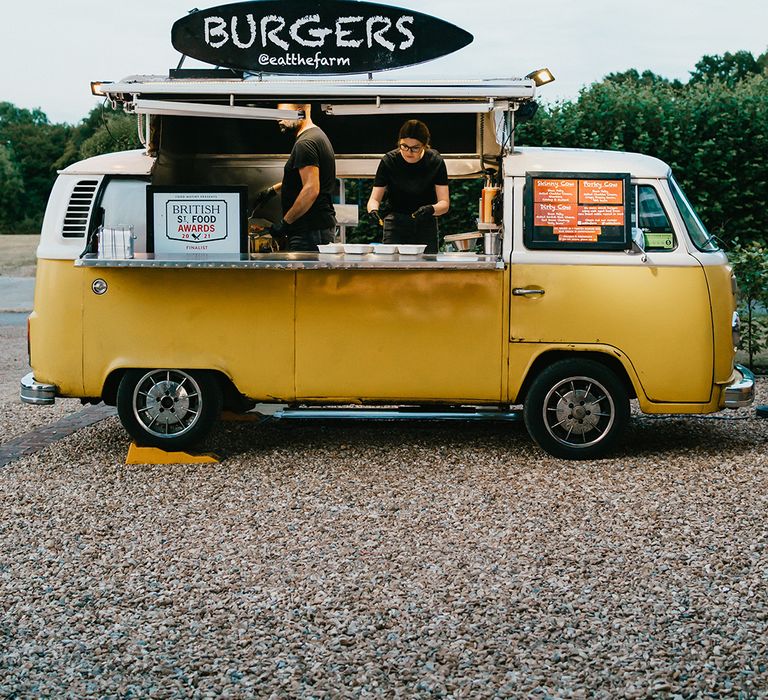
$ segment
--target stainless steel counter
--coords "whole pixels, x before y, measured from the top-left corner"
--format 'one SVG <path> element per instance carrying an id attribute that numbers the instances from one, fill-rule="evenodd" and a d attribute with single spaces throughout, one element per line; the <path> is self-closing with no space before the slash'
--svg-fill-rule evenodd
<path id="1" fill-rule="evenodd" d="M 284 269 L 288 270 L 311 269 L 503 269 L 503 262 L 497 256 L 451 253 L 424 255 L 396 255 L 367 254 L 363 255 L 341 254 L 295 253 L 286 252 L 250 255 L 222 255 L 196 254 L 164 256 L 138 253 L 132 259 L 117 259 L 99 258 L 89 255 L 77 260 L 74 265 L 81 267 L 110 268 L 124 267 L 141 268 L 198 268 L 221 269 Z"/>

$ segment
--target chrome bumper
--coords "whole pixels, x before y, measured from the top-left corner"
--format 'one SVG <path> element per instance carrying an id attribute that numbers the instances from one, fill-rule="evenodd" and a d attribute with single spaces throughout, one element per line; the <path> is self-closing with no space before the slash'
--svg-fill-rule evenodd
<path id="1" fill-rule="evenodd" d="M 755 394 L 754 387 L 754 375 L 749 369 L 741 365 L 735 365 L 735 370 L 742 376 L 724 389 L 725 404 L 725 408 L 737 408 L 749 406 L 753 403 Z"/>
<path id="2" fill-rule="evenodd" d="M 56 385 L 38 383 L 34 378 L 33 373 L 30 372 L 22 378 L 20 388 L 20 398 L 22 402 L 35 405 L 49 405 L 54 404 L 57 389 Z"/>

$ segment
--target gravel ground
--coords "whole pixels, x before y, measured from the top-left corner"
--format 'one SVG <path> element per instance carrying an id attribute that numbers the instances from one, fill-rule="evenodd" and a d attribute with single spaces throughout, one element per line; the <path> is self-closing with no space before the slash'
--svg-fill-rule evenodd
<path id="1" fill-rule="evenodd" d="M 392 424 L 222 424 L 207 445 L 225 456 L 223 464 L 194 466 L 125 466 L 127 439 L 116 418 L 88 428 L 0 471 L 0 696 L 119 697 L 583 697 L 758 697 L 768 689 L 768 422 L 745 410 L 705 418 L 635 418 L 619 455 L 591 463 L 570 463 L 547 457 L 533 447 L 522 425 Z M 761 379 L 759 402 L 768 404 L 768 383 Z"/>
<path id="2" fill-rule="evenodd" d="M 19 397 L 19 383 L 22 377 L 30 371 L 26 348 L 26 325 L 19 326 L 0 326 L 0 445 L 30 430 L 53 422 L 82 408 L 79 400 L 73 399 L 57 400 L 53 406 L 32 406 L 21 403 Z"/>

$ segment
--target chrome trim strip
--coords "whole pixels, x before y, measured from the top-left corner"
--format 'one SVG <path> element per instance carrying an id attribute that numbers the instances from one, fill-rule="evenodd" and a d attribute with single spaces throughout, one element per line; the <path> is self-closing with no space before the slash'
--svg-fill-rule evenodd
<path id="1" fill-rule="evenodd" d="M 20 386 L 20 398 L 22 402 L 34 405 L 50 405 L 54 404 L 57 390 L 57 385 L 39 383 L 35 380 L 32 371 L 21 379 Z"/>
<path id="2" fill-rule="evenodd" d="M 524 418 L 521 411 L 482 410 L 430 411 L 411 409 L 373 409 L 293 408 L 279 410 L 268 417 L 281 420 L 289 419 L 326 420 L 357 420 L 442 421 L 486 421 L 519 422 Z"/>
<path id="3" fill-rule="evenodd" d="M 724 391 L 725 403 L 725 408 L 737 408 L 750 406 L 753 403 L 755 394 L 754 387 L 754 375 L 748 368 L 737 364 L 734 369 L 741 374 L 741 378 L 726 387 Z"/>
<path id="4" fill-rule="evenodd" d="M 128 267 L 135 268 L 166 268 L 251 269 L 284 269 L 288 270 L 307 269 L 448 269 L 452 270 L 467 269 L 504 269 L 504 263 L 497 256 L 480 254 L 463 256 L 450 253 L 435 255 L 385 255 L 373 253 L 363 255 L 306 253 L 283 253 L 247 255 L 190 255 L 186 257 L 158 257 L 152 254 L 136 253 L 133 259 L 103 259 L 89 255 L 77 260 L 74 266 L 81 267 L 106 268 Z"/>

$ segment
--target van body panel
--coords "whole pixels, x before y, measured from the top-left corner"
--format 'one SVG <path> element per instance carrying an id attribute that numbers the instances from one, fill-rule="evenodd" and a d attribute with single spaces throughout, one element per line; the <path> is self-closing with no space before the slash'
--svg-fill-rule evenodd
<path id="1" fill-rule="evenodd" d="M 94 175 L 83 177 L 68 175 L 60 175 L 55 182 L 48 201 L 41 231 L 40 241 L 37 251 L 37 259 L 62 260 L 73 260 L 78 258 L 85 246 L 85 235 L 86 221 L 90 219 L 93 209 L 93 200 L 87 201 L 83 208 L 88 210 L 81 214 L 85 217 L 81 234 L 68 237 L 63 234 L 66 219 L 72 203 L 75 190 L 79 185 L 86 184 L 95 192 L 101 185 L 104 178 L 100 175 Z"/>
<path id="2" fill-rule="evenodd" d="M 35 285 L 34 310 L 29 319 L 31 356 L 30 361 L 35 379 L 39 382 L 57 385 L 59 396 L 81 397 L 89 394 L 84 393 L 83 376 L 82 276 L 82 271 L 75 268 L 71 260 L 58 260 L 38 259 Z M 100 391 L 93 395 L 100 395 Z"/>
<path id="3" fill-rule="evenodd" d="M 703 268 L 708 284 L 712 314 L 714 350 L 714 382 L 719 384 L 728 382 L 732 376 L 735 357 L 735 351 L 732 332 L 733 314 L 736 309 L 736 300 L 732 290 L 732 268 L 723 254 L 709 254 L 700 256 L 711 260 L 706 260 Z"/>
<path id="4" fill-rule="evenodd" d="M 654 157 L 637 153 L 592 149 L 549 147 L 526 147 L 516 147 L 514 151 L 504 157 L 503 165 L 505 177 L 524 177 L 529 172 L 595 172 L 599 173 L 616 172 L 627 172 L 632 174 L 633 178 L 666 178 L 670 170 L 669 165 Z"/>
<path id="5" fill-rule="evenodd" d="M 84 276 L 83 351 L 86 396 L 99 396 L 107 376 L 117 368 L 175 368 L 220 370 L 234 380 L 239 390 L 253 399 L 288 401 L 294 398 L 293 370 L 294 364 L 294 295 L 295 273 L 288 271 L 177 269 L 77 268 L 76 272 Z M 105 294 L 97 295 L 91 291 L 91 283 L 99 277 L 109 285 Z"/>
<path id="6" fill-rule="evenodd" d="M 133 150 L 97 155 L 72 164 L 60 172 L 65 175 L 81 176 L 86 175 L 128 175 L 145 176 L 150 174 L 155 164 L 156 159 L 141 148 Z"/>
<path id="7" fill-rule="evenodd" d="M 557 353 L 558 360 L 566 354 L 578 359 L 580 354 L 588 353 L 604 355 L 620 362 L 630 381 L 641 404 L 648 402 L 636 373 L 628 358 L 616 348 L 601 344 L 592 344 L 582 345 L 572 344 L 513 342 L 509 344 L 508 357 L 509 374 L 508 389 L 509 402 L 513 404 L 522 403 L 521 391 L 526 381 L 533 378 L 532 374 L 534 365 L 538 359 L 550 353 Z"/>
<path id="8" fill-rule="evenodd" d="M 533 297 L 513 297 L 510 306 L 510 341 L 515 342 L 612 346 L 625 354 L 636 371 L 644 393 L 652 402 L 707 403 L 711 399 L 713 346 L 711 316 L 705 276 L 699 264 L 676 267 L 644 265 L 594 266 L 519 263 L 512 267 L 512 287 L 543 289 L 545 294 Z"/>
<path id="9" fill-rule="evenodd" d="M 566 354 L 578 359 L 580 354 L 588 353 L 604 355 L 620 362 L 630 381 L 641 404 L 648 401 L 648 397 L 643 394 L 643 389 L 637 374 L 626 356 L 618 350 L 608 345 L 576 345 L 572 343 L 536 343 L 517 342 L 509 344 L 509 381 L 507 388 L 510 403 L 519 404 L 523 402 L 521 391 L 527 380 L 533 379 L 533 367 L 538 359 L 550 353 L 557 353 L 557 359 L 561 358 Z"/>
<path id="10" fill-rule="evenodd" d="M 296 393 L 299 399 L 345 398 L 364 401 L 374 399 L 411 402 L 434 402 L 438 401 L 496 403 L 502 400 L 501 368 L 504 342 L 502 325 L 504 270 L 320 270 L 299 272 L 297 279 L 296 318 Z"/>
<path id="11" fill-rule="evenodd" d="M 620 362 L 635 392 L 641 412 L 651 414 L 689 414 L 714 412 L 724 407 L 723 386 L 714 387 L 711 400 L 702 403 L 658 402 L 651 401 L 645 394 L 637 374 L 628 357 L 617 349 L 607 345 L 592 345 L 532 343 L 516 342 L 509 345 L 509 379 L 508 390 L 511 404 L 522 404 L 521 390 L 527 379 L 532 378 L 533 366 L 539 358 L 550 353 L 557 353 L 558 360 L 566 355 L 578 359 L 579 355 L 589 353 L 592 358 L 596 353 Z"/>

